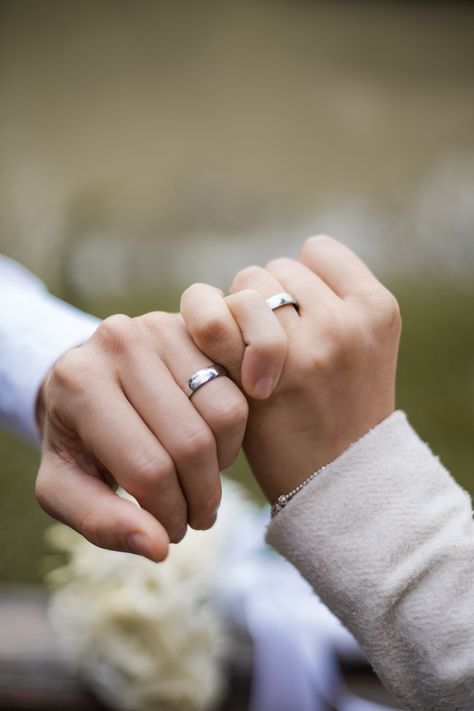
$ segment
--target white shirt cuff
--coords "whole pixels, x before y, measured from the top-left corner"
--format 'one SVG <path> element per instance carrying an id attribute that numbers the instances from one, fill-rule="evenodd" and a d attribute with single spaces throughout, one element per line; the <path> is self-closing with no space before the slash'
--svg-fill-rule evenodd
<path id="1" fill-rule="evenodd" d="M 39 281 L 18 265 L 3 259 L 0 265 L 0 352 L 0 424 L 36 443 L 40 444 L 40 435 L 36 421 L 35 413 L 37 396 L 43 380 L 53 365 L 65 352 L 87 340 L 97 328 L 99 320 L 82 312 L 50 295 Z"/>

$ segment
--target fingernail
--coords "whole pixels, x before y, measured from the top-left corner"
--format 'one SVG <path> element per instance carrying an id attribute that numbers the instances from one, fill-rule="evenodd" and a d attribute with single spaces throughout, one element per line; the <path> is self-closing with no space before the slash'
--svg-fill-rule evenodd
<path id="1" fill-rule="evenodd" d="M 150 543 L 148 539 L 144 534 L 140 533 L 135 533 L 129 535 L 126 540 L 127 540 L 127 545 L 130 551 L 134 553 L 145 557 L 155 562 L 157 561 L 152 551 Z"/>
<path id="2" fill-rule="evenodd" d="M 264 376 L 258 380 L 255 384 L 254 389 L 254 397 L 260 399 L 264 399 L 268 398 L 271 394 L 273 390 L 273 376 Z"/>

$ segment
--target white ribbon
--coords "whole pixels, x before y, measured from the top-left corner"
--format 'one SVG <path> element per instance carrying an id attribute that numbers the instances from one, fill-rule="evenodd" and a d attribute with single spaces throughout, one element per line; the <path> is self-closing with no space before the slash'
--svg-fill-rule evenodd
<path id="1" fill-rule="evenodd" d="M 232 624 L 247 631 L 253 641 L 254 651 L 250 711 L 327 711 L 329 705 L 339 711 L 395 711 L 389 707 L 358 698 L 347 689 L 339 668 L 339 655 L 361 660 L 364 656 L 353 637 L 317 598 L 311 588 L 293 567 L 270 550 L 264 542 L 265 521 L 269 518 L 267 512 L 264 516 L 246 517 L 239 528 L 238 539 L 227 541 L 224 560 L 226 569 L 219 586 L 219 596 L 224 609 Z"/>

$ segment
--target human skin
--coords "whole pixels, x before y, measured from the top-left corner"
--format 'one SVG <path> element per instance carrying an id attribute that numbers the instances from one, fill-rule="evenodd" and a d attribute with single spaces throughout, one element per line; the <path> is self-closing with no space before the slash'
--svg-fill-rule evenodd
<path id="1" fill-rule="evenodd" d="M 237 293 L 246 293 L 248 300 L 265 299 L 279 292 L 288 292 L 298 299 L 299 311 L 289 304 L 272 313 L 287 334 L 288 348 L 283 372 L 271 396 L 264 402 L 249 398 L 249 415 L 244 442 L 244 448 L 251 468 L 267 498 L 272 503 L 301 483 L 312 473 L 333 460 L 351 444 L 392 413 L 395 405 L 395 377 L 401 322 L 397 300 L 375 277 L 363 262 L 346 247 L 329 237 L 317 236 L 305 241 L 298 261 L 284 258 L 272 261 L 264 268 L 250 267 L 238 273 L 233 282 L 230 296 L 224 298 L 218 290 L 202 284 L 192 286 L 182 295 L 181 310 L 185 323 L 197 346 L 213 360 L 225 366 L 235 377 L 235 366 L 245 347 L 245 337 L 237 327 L 231 306 Z"/>
<path id="2" fill-rule="evenodd" d="M 235 277 L 229 297 L 209 285 L 193 285 L 182 295 L 181 315 L 157 312 L 132 319 L 121 315 L 104 320 L 90 340 L 61 358 L 44 381 L 37 405 L 43 437 L 42 455 L 35 493 L 44 509 L 102 547 L 139 553 L 157 561 L 165 558 L 170 541 L 179 542 L 188 526 L 205 529 L 213 525 L 220 498 L 219 470 L 229 466 L 239 451 L 245 431 L 244 447 L 254 474 L 271 503 L 303 481 L 308 475 L 336 457 L 353 442 L 393 411 L 395 374 L 400 325 L 397 301 L 352 252 L 328 237 L 316 237 L 305 242 L 298 261 L 282 259 L 269 263 L 265 269 L 250 266 Z M 225 366 L 231 378 L 221 377 L 207 384 L 188 400 L 180 384 L 212 360 Z M 281 291 L 291 292 L 299 301 L 299 312 L 289 305 L 272 312 L 264 300 Z M 137 499 L 140 508 L 114 494 L 117 483 Z"/>
<path id="3" fill-rule="evenodd" d="M 54 517 L 68 524 L 98 546 L 137 553 L 156 561 L 165 559 L 170 541 L 178 542 L 185 534 L 188 523 L 194 528 L 207 529 L 214 524 L 221 495 L 219 472 L 231 464 L 241 447 L 249 407 L 243 393 L 228 377 L 220 377 L 202 387 L 189 399 L 182 386 L 194 372 L 209 365 L 209 359 L 194 344 L 179 314 L 156 312 L 135 318 L 119 315 L 106 319 L 86 343 L 67 352 L 54 366 L 43 383 L 38 401 L 38 418 L 43 436 L 41 462 L 36 484 L 36 496 L 41 506 Z M 278 380 L 286 354 L 286 334 L 266 307 L 247 327 L 248 343 L 245 358 L 246 386 L 255 398 L 267 397 Z M 118 484 L 137 499 L 140 508 L 114 493 Z M 263 342 L 259 331 L 254 328 L 255 322 L 265 335 Z"/>

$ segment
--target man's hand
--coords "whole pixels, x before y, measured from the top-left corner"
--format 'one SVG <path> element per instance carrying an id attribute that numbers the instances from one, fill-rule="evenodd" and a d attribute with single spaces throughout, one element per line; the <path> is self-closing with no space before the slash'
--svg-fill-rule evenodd
<path id="1" fill-rule="evenodd" d="M 184 536 L 188 522 L 194 528 L 207 529 L 214 524 L 221 494 L 219 471 L 231 464 L 240 449 L 247 419 L 247 402 L 237 386 L 228 377 L 220 377 L 199 389 L 190 400 L 183 390 L 184 383 L 196 371 L 209 365 L 209 359 L 193 344 L 180 315 L 155 312 L 134 319 L 118 315 L 106 319 L 89 341 L 65 354 L 50 372 L 41 390 L 38 413 L 43 433 L 42 458 L 36 486 L 37 499 L 47 512 L 74 528 L 99 547 L 138 553 L 156 561 L 166 557 L 169 541 L 177 542 Z M 141 508 L 114 494 L 115 485 L 120 485 L 138 500 Z"/>
<path id="2" fill-rule="evenodd" d="M 299 311 L 290 305 L 269 313 L 273 320 L 272 330 L 277 322 L 287 335 L 288 349 L 284 368 L 275 391 L 267 401 L 250 400 L 250 411 L 244 445 L 249 462 L 268 499 L 272 502 L 299 484 L 314 471 L 333 460 L 353 442 L 393 412 L 396 365 L 401 322 L 397 302 L 393 296 L 349 249 L 327 236 L 308 239 L 302 249 L 299 262 L 289 259 L 271 261 L 265 268 L 251 267 L 243 270 L 234 279 L 231 296 L 220 300 L 230 302 L 243 292 L 263 300 L 279 292 L 288 292 L 299 301 Z M 240 341 L 224 307 L 208 309 L 203 297 L 198 311 L 193 303 L 185 302 L 182 312 L 188 329 L 200 348 L 226 367 L 236 367 L 228 358 L 236 350 L 228 344 Z M 206 327 L 205 319 L 210 312 L 214 313 L 212 328 Z M 259 338 L 266 339 L 263 326 Z"/>

